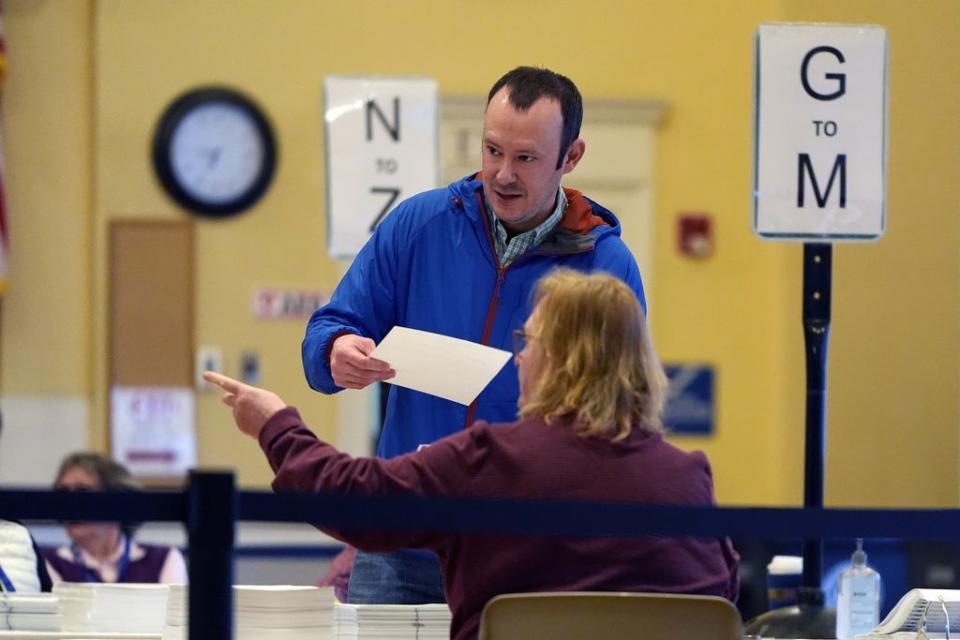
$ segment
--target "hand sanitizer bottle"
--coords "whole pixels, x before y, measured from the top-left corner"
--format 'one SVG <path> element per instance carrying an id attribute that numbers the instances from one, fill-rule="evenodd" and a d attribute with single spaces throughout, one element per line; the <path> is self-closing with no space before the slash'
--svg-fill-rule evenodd
<path id="1" fill-rule="evenodd" d="M 863 549 L 863 539 L 856 539 L 857 550 L 852 554 L 851 566 L 841 573 L 838 582 L 837 615 L 836 637 L 841 640 L 851 639 L 860 634 L 867 634 L 878 625 L 881 587 L 881 577 L 875 570 L 867 566 L 867 556 Z"/>

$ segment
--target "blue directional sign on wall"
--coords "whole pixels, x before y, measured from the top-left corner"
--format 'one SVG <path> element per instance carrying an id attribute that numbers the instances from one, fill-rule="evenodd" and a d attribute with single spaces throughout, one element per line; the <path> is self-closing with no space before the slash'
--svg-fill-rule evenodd
<path id="1" fill-rule="evenodd" d="M 699 364 L 665 365 L 665 369 L 670 382 L 668 397 L 663 418 L 664 424 L 670 433 L 685 435 L 711 435 L 714 429 L 714 370 L 712 366 Z"/>

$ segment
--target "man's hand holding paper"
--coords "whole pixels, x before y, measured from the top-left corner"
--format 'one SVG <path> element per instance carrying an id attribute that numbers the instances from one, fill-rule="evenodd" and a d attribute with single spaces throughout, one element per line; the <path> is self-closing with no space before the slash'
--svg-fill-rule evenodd
<path id="1" fill-rule="evenodd" d="M 330 360 L 331 372 L 334 382 L 341 387 L 353 389 L 362 389 L 374 382 L 390 380 L 396 373 L 386 361 L 370 357 L 376 346 L 372 339 L 352 334 L 343 334 L 335 339 L 332 346 Z"/>

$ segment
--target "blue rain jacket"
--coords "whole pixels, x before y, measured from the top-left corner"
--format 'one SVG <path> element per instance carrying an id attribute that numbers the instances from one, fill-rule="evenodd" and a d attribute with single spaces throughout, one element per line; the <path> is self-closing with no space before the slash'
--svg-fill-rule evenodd
<path id="1" fill-rule="evenodd" d="M 566 267 L 585 272 L 603 270 L 625 281 L 646 307 L 641 277 L 634 258 L 621 239 L 619 220 L 609 211 L 574 190 L 565 189 L 569 204 L 562 220 L 545 241 L 502 269 L 496 259 L 479 173 L 442 188 L 422 193 L 403 201 L 379 225 L 336 288 L 329 303 L 313 312 L 301 348 L 306 377 L 311 387 L 326 394 L 341 391 L 330 375 L 329 352 L 333 340 L 346 332 L 368 337 L 378 342 L 396 325 L 448 335 L 510 351 L 513 330 L 522 327 L 531 311 L 532 293 L 536 280 L 555 267 Z M 386 416 L 378 447 L 379 456 L 390 457 L 414 450 L 463 428 L 479 418 L 493 424 L 516 420 L 519 389 L 516 369 L 512 358 L 470 407 L 395 385 L 390 388 Z"/>

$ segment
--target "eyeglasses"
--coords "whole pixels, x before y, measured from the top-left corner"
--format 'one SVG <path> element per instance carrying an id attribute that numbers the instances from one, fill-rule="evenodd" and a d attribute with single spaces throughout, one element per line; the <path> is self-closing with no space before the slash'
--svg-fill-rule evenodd
<path id="1" fill-rule="evenodd" d="M 524 350 L 527 344 L 528 340 L 536 339 L 536 336 L 529 334 L 522 328 L 513 331 L 512 334 L 513 342 L 512 340 L 513 353 L 515 357 L 519 357 L 520 353 Z"/>

